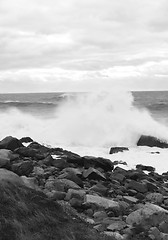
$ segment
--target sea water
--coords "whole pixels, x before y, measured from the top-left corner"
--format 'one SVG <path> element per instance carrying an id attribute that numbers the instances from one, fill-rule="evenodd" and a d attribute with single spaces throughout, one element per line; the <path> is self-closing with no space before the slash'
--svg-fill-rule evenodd
<path id="1" fill-rule="evenodd" d="M 145 147 L 137 147 L 136 144 L 139 138 L 142 134 L 149 135 L 168 141 L 168 92 L 127 92 L 115 91 L 112 92 L 76 93 L 41 93 L 19 94 L 0 94 L 0 138 L 10 135 L 20 138 L 24 136 L 29 136 L 39 142 L 56 147 L 62 147 L 66 149 L 71 150 L 81 155 L 87 155 L 100 156 L 109 158 L 113 161 L 124 161 L 128 163 L 128 167 L 133 167 L 137 164 L 153 165 L 159 173 L 168 171 L 168 149 L 164 149 Z M 109 149 L 114 146 L 120 146 L 129 147 L 129 151 L 117 154 L 109 155 Z"/>

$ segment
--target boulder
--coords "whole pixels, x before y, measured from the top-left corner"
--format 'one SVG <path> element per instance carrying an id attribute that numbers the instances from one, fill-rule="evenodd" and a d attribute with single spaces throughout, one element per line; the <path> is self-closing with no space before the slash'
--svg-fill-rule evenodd
<path id="1" fill-rule="evenodd" d="M 20 177 L 16 174 L 11 171 L 1 168 L 0 171 L 0 183 L 6 182 L 10 182 L 15 184 L 24 185 L 24 183 Z"/>
<path id="2" fill-rule="evenodd" d="M 147 200 L 153 203 L 157 204 L 161 204 L 163 202 L 163 198 L 164 199 L 162 194 L 160 193 L 155 193 L 157 192 L 153 193 L 150 193 L 146 195 L 146 200 Z"/>
<path id="3" fill-rule="evenodd" d="M 91 167 L 96 168 L 100 168 L 104 170 L 105 171 L 112 171 L 114 167 L 114 166 L 113 162 L 109 159 L 99 157 L 97 158 L 98 157 L 89 156 L 85 156 L 82 158 L 83 164 L 83 166 L 87 168 Z"/>
<path id="4" fill-rule="evenodd" d="M 45 185 L 45 188 L 49 190 L 54 190 L 63 192 L 67 192 L 68 190 L 68 189 L 72 188 L 70 189 L 80 189 L 80 186 L 78 185 L 74 182 L 70 180 L 66 179 L 57 179 L 53 180 L 48 180 Z"/>
<path id="5" fill-rule="evenodd" d="M 69 189 L 66 195 L 66 196 L 65 200 L 69 200 L 73 198 L 80 199 L 78 200 L 84 201 L 86 194 L 87 193 L 83 190 Z"/>
<path id="6" fill-rule="evenodd" d="M 111 147 L 109 154 L 114 154 L 120 152 L 126 151 L 130 150 L 126 147 Z"/>
<path id="7" fill-rule="evenodd" d="M 97 184 L 92 186 L 89 190 L 89 191 L 93 191 L 98 193 L 102 195 L 106 195 L 108 190 L 109 189 L 102 184 L 103 183 L 98 182 Z"/>
<path id="8" fill-rule="evenodd" d="M 28 160 L 29 161 L 19 162 L 21 163 L 16 163 L 12 164 L 11 168 L 13 172 L 14 172 L 20 176 L 24 176 L 22 175 L 28 176 L 33 170 L 33 162 Z"/>
<path id="9" fill-rule="evenodd" d="M 155 170 L 155 168 L 151 166 L 146 166 L 141 164 L 137 164 L 139 165 L 136 165 L 136 168 L 139 170 L 145 171 L 154 172 Z"/>
<path id="10" fill-rule="evenodd" d="M 85 202 L 90 204 L 94 204 L 100 207 L 102 207 L 106 209 L 119 209 L 119 203 L 110 199 L 109 199 L 102 197 L 88 194 L 86 196 Z"/>
<path id="11" fill-rule="evenodd" d="M 19 140 L 23 143 L 29 143 L 34 141 L 29 137 L 23 137 Z"/>
<path id="12" fill-rule="evenodd" d="M 147 187 L 145 183 L 138 182 L 134 180 L 131 180 L 128 185 L 128 189 L 129 188 L 136 190 L 138 192 L 142 193 L 146 193 L 147 191 Z"/>
<path id="13" fill-rule="evenodd" d="M 8 166 L 9 165 L 11 160 L 13 159 L 13 155 L 11 151 L 11 150 L 4 149 L 0 149 L 0 167 Z"/>
<path id="14" fill-rule="evenodd" d="M 168 148 L 168 143 L 155 137 L 151 136 L 142 135 L 139 139 L 137 143 L 137 146 L 144 146 L 155 147 L 164 148 Z"/>
<path id="15" fill-rule="evenodd" d="M 59 175 L 58 179 L 68 179 L 74 182 L 81 187 L 83 187 L 83 182 L 77 175 L 72 172 L 66 172 L 64 173 L 60 175 Z"/>
<path id="16" fill-rule="evenodd" d="M 16 138 L 11 136 L 8 136 L 6 137 L 2 140 L 0 142 L 0 149 L 8 149 L 13 151 L 14 150 L 20 147 L 23 147 L 22 142 Z"/>
<path id="17" fill-rule="evenodd" d="M 94 167 L 90 167 L 89 169 L 84 171 L 83 173 L 83 177 L 86 178 L 96 180 L 106 180 L 105 176 L 99 171 L 98 170 L 93 168 Z"/>
<path id="18" fill-rule="evenodd" d="M 168 211 L 161 207 L 154 204 L 148 203 L 147 203 L 141 207 L 137 210 L 129 214 L 126 219 L 127 224 L 134 225 L 134 224 L 138 225 L 142 225 L 157 226 L 163 221 L 168 221 Z"/>

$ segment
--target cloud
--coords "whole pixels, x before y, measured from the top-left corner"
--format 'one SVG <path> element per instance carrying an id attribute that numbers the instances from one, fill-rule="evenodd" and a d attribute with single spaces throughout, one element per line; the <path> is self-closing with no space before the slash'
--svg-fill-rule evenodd
<path id="1" fill-rule="evenodd" d="M 125 88 L 126 82 L 131 86 L 135 86 L 135 80 L 139 85 L 139 78 L 146 79 L 154 78 L 156 82 L 160 78 L 166 78 L 167 74 L 167 58 L 168 46 L 167 39 L 168 35 L 167 28 L 168 18 L 167 13 L 168 5 L 167 0 L 116 0 L 47 0 L 0 0 L 0 76 L 1 82 L 12 87 L 12 81 L 18 84 L 22 82 L 29 85 L 29 89 L 36 84 L 37 89 L 49 83 L 51 84 L 49 89 L 58 86 L 67 84 L 70 87 L 72 83 L 75 88 L 87 88 L 90 84 L 97 84 L 101 87 L 104 82 L 107 86 L 120 83 L 122 83 Z M 25 79 L 31 83 L 25 83 Z"/>

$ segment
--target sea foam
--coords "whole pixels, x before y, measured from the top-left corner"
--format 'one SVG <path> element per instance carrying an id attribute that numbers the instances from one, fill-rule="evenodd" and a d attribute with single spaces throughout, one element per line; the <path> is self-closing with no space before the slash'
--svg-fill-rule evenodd
<path id="1" fill-rule="evenodd" d="M 129 146 L 127 147 L 135 146 L 139 138 L 142 134 L 151 135 L 168 141 L 168 128 L 154 120 L 146 109 L 138 109 L 133 104 L 134 99 L 130 92 L 114 91 L 116 92 L 106 92 L 75 94 L 73 97 L 67 98 L 57 107 L 55 107 L 52 117 L 43 119 L 20 111 L 16 108 L 12 108 L 4 112 L 0 111 L 0 137 L 2 138 L 8 135 L 13 135 L 19 138 L 25 136 L 29 136 L 40 142 L 55 145 L 77 146 L 94 147 Z"/>

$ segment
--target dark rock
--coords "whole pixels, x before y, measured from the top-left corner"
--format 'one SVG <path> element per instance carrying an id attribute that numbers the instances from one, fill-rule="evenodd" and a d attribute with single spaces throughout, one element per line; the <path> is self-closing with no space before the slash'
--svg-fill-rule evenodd
<path id="1" fill-rule="evenodd" d="M 96 180 L 106 180 L 105 176 L 99 171 L 91 167 L 89 169 L 84 171 L 83 173 L 83 177 L 86 178 Z"/>
<path id="2" fill-rule="evenodd" d="M 141 164 L 137 164 L 139 165 L 136 165 L 136 168 L 140 170 L 145 171 L 154 172 L 155 170 L 155 168 L 151 166 L 146 166 Z"/>
<path id="3" fill-rule="evenodd" d="M 69 166 L 69 165 L 66 160 L 67 159 L 61 157 L 59 158 L 53 159 L 52 164 L 54 166 L 60 169 L 61 170 Z"/>
<path id="4" fill-rule="evenodd" d="M 164 148 L 168 148 L 168 143 L 159 139 L 155 138 L 156 137 L 150 136 L 142 135 L 138 141 L 137 144 L 137 146 L 144 146 L 155 147 Z"/>
<path id="5" fill-rule="evenodd" d="M 80 190 L 73 189 L 69 189 L 66 195 L 65 201 L 66 199 L 68 201 L 73 198 L 80 199 L 78 200 L 84 201 L 86 194 L 87 193 L 83 190 L 79 189 Z"/>
<path id="6" fill-rule="evenodd" d="M 111 147 L 109 154 L 114 154 L 120 152 L 126 151 L 130 150 L 126 147 Z"/>
<path id="7" fill-rule="evenodd" d="M 19 140 L 23 143 L 29 143 L 34 141 L 29 137 L 23 137 Z"/>
<path id="8" fill-rule="evenodd" d="M 12 159 L 13 159 L 13 155 L 11 151 L 11 150 L 4 149 L 0 149 L 0 167 L 2 167 L 9 166 Z"/>
<path id="9" fill-rule="evenodd" d="M 104 196 L 105 195 L 107 194 L 108 188 L 103 185 L 104 184 L 98 183 L 97 184 L 92 186 L 89 190 L 89 191 L 93 191 L 98 193 Z"/>
<path id="10" fill-rule="evenodd" d="M 66 172 L 64 173 L 60 175 L 59 175 L 58 179 L 68 179 L 74 182 L 81 187 L 83 187 L 83 182 L 77 175 L 72 172 Z"/>
<path id="11" fill-rule="evenodd" d="M 34 149 L 33 149 L 26 147 L 22 146 L 24 147 L 21 147 L 15 150 L 15 153 L 19 154 L 20 156 L 27 157 L 32 157 L 33 158 L 37 156 L 35 155 L 39 153 L 38 150 Z"/>
<path id="12" fill-rule="evenodd" d="M 14 137 L 10 136 L 9 136 L 7 137 L 6 137 L 2 140 L 0 142 L 0 149 L 8 149 L 13 151 L 14 150 L 20 147 L 23 147 L 22 143 L 21 142 L 21 141 Z"/>
<path id="13" fill-rule="evenodd" d="M 114 166 L 114 165 L 110 159 L 102 158 L 100 157 L 96 158 L 98 157 L 88 156 L 83 156 L 85 157 L 80 158 L 82 157 L 76 157 L 72 159 L 71 157 L 71 159 L 67 158 L 67 162 L 71 163 L 75 163 L 76 164 L 79 166 L 81 166 L 87 168 L 91 167 L 96 168 L 101 168 L 105 171 L 109 171 L 113 170 Z"/>
<path id="14" fill-rule="evenodd" d="M 11 171 L 1 168 L 0 171 L 0 184 L 2 184 L 2 185 L 6 183 L 4 182 L 10 182 L 14 184 L 20 185 L 24 185 L 24 183 L 20 177 L 16 174 Z"/>
<path id="15" fill-rule="evenodd" d="M 114 179 L 120 182 L 123 182 L 125 180 L 125 176 L 123 174 L 115 172 L 113 172 L 110 177 L 112 179 Z"/>
<path id="16" fill-rule="evenodd" d="M 141 193 L 146 193 L 147 192 L 147 188 L 145 184 L 132 180 L 131 180 L 128 185 L 128 189 L 129 188 L 133 189 Z"/>
<path id="17" fill-rule="evenodd" d="M 22 175 L 28 176 L 33 170 L 33 165 L 32 161 L 23 161 L 25 162 L 16 163 L 12 164 L 11 168 L 13 172 L 14 172 L 20 176 L 24 176 Z"/>

